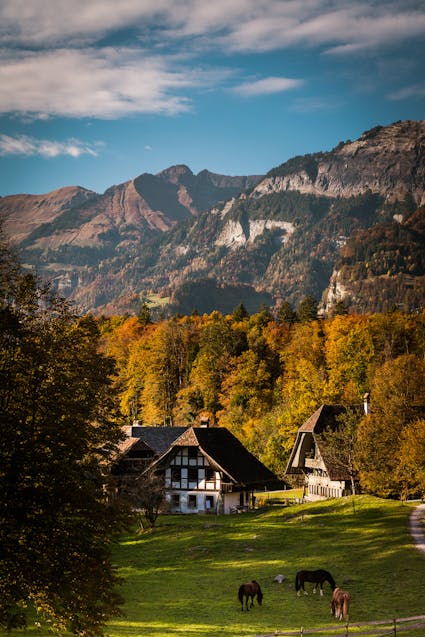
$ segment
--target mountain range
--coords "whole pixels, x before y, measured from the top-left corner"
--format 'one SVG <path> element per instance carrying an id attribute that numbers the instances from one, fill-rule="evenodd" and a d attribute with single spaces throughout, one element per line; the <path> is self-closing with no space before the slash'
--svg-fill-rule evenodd
<path id="1" fill-rule="evenodd" d="M 76 304 L 78 311 L 99 314 L 136 313 L 145 302 L 155 311 L 181 313 L 220 311 L 228 313 L 242 302 L 250 313 L 264 305 L 275 308 L 284 300 L 296 307 L 305 296 L 314 296 L 325 313 L 330 313 L 341 300 L 350 311 L 384 311 L 398 306 L 411 312 L 425 306 L 425 121 L 402 121 L 368 130 L 355 141 L 340 142 L 333 150 L 295 157 L 261 176 L 224 176 L 204 170 L 195 176 L 186 165 L 173 166 L 155 175 L 146 173 L 99 194 L 77 186 L 61 188 L 45 195 L 14 195 L 0 198 L 0 212 L 6 232 L 18 249 L 24 266 L 35 268 L 56 289 Z"/>

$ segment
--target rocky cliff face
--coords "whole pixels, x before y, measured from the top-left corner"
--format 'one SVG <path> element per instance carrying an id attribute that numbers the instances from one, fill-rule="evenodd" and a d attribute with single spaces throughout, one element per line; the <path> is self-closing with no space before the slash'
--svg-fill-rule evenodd
<path id="1" fill-rule="evenodd" d="M 425 122 L 405 122 L 374 128 L 356 140 L 339 144 L 333 151 L 294 158 L 271 170 L 265 177 L 229 177 L 204 171 L 195 176 L 186 165 L 174 166 L 156 175 L 145 174 L 98 195 L 78 188 L 65 188 L 42 197 L 19 196 L 0 199 L 0 214 L 7 214 L 6 229 L 22 250 L 22 261 L 39 267 L 65 296 L 76 302 L 80 311 L 112 313 L 137 311 L 141 304 L 171 301 L 170 311 L 209 311 L 212 297 L 218 308 L 227 311 L 234 296 L 236 305 L 245 300 L 251 311 L 268 299 L 271 305 L 287 300 L 295 306 L 307 295 L 313 295 L 329 313 L 341 299 L 356 311 L 376 311 L 403 304 L 406 309 L 425 306 L 425 265 L 421 256 L 425 252 L 424 193 L 425 171 Z"/>
<path id="2" fill-rule="evenodd" d="M 403 201 L 410 196 L 417 206 L 424 205 L 425 159 L 424 161 L 425 121 L 405 121 L 395 123 L 386 127 L 379 126 L 365 133 L 357 140 L 341 144 L 331 152 L 312 155 L 288 162 L 273 170 L 254 189 L 250 197 L 261 197 L 270 193 L 295 190 L 301 193 L 334 198 L 358 196 L 368 191 L 381 195 L 388 202 Z"/>

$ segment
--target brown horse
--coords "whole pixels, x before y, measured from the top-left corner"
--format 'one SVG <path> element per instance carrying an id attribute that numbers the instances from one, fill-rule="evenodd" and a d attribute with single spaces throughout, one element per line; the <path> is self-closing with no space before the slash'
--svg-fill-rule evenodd
<path id="1" fill-rule="evenodd" d="M 331 612 L 336 618 L 340 620 L 344 618 L 345 621 L 348 621 L 349 613 L 349 609 L 350 601 L 351 597 L 349 592 L 343 590 L 338 587 L 336 587 L 333 592 L 331 602 Z"/>
<path id="2" fill-rule="evenodd" d="M 246 611 L 253 607 L 254 603 L 254 597 L 257 596 L 257 601 L 260 606 L 262 605 L 263 594 L 261 590 L 260 586 L 256 580 L 253 580 L 250 582 L 242 584 L 239 588 L 238 594 L 238 598 L 242 606 L 241 610 L 244 611 L 244 598 L 245 602 Z M 248 608 L 248 604 L 250 598 L 251 602 Z"/>

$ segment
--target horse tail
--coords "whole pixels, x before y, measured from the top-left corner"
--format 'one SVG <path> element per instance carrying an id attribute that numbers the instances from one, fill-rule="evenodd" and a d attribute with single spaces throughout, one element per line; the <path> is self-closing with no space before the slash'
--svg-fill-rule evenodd
<path id="1" fill-rule="evenodd" d="M 350 599 L 350 595 L 347 591 L 344 595 L 342 613 L 344 618 L 348 621 L 349 611 Z"/>
<path id="2" fill-rule="evenodd" d="M 295 582 L 295 586 L 297 593 L 300 589 L 300 581 L 299 572 L 296 573 Z"/>
<path id="3" fill-rule="evenodd" d="M 241 604 L 243 604 L 243 596 L 244 588 L 243 584 L 241 585 L 240 586 L 238 592 L 238 598 Z"/>

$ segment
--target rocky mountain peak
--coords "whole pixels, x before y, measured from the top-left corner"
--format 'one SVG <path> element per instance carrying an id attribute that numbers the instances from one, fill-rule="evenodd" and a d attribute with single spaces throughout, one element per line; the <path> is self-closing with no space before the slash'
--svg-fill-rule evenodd
<path id="1" fill-rule="evenodd" d="M 179 164 L 167 168 L 158 173 L 157 172 L 157 176 L 170 181 L 178 181 L 182 177 L 189 176 L 193 176 L 193 172 L 191 171 L 189 167 L 183 164 Z"/>

